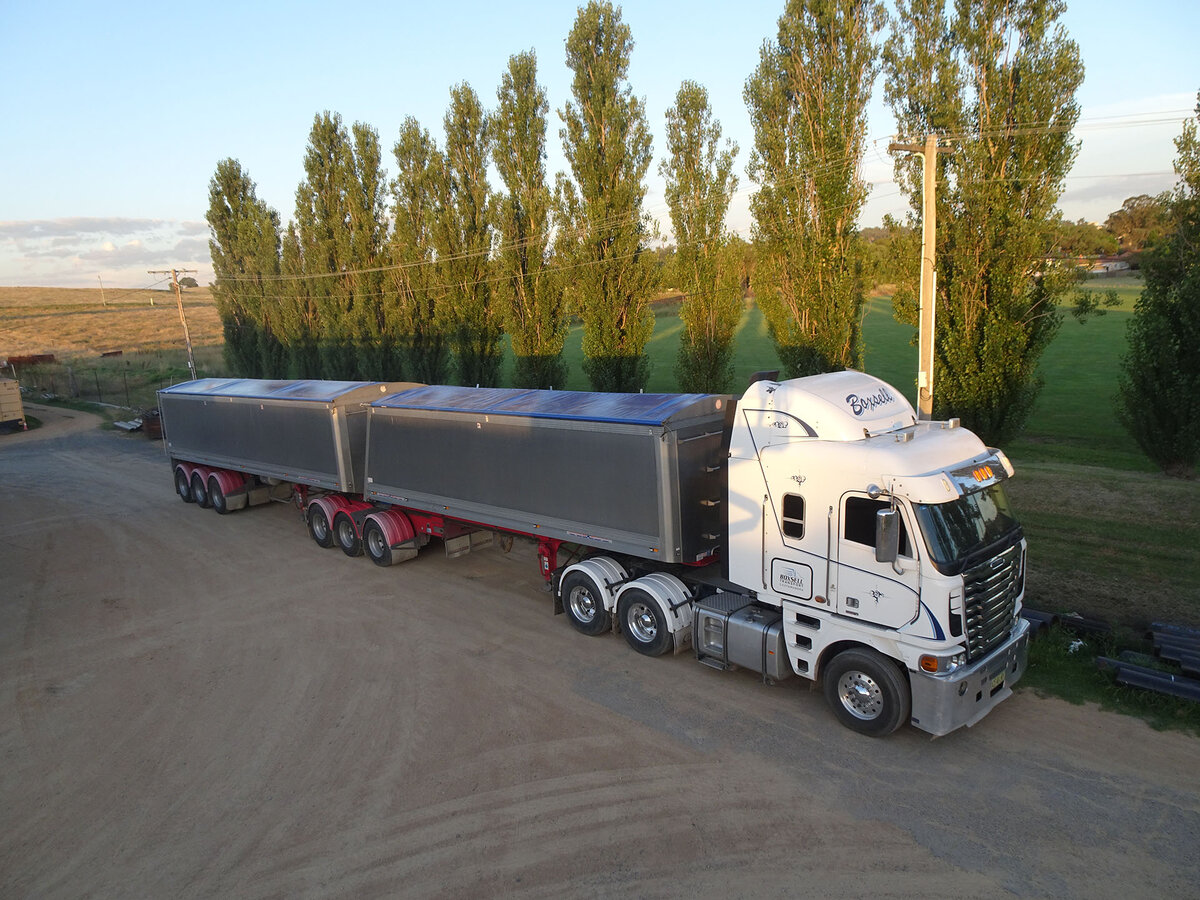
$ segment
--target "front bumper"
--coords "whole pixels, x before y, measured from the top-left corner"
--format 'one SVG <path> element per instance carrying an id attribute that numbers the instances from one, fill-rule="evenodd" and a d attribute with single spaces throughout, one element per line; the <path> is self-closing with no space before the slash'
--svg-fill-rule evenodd
<path id="1" fill-rule="evenodd" d="M 972 726 L 1013 693 L 1011 689 L 1025 672 L 1028 660 L 1029 622 L 1019 617 L 1009 638 L 982 660 L 943 676 L 932 675 L 918 671 L 910 673 L 912 700 L 911 722 L 916 727 L 937 736 L 945 735 L 963 726 Z"/>

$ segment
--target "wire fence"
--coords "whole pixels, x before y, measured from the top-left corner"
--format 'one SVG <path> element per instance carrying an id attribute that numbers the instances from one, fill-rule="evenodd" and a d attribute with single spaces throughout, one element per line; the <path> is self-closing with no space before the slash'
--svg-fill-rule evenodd
<path id="1" fill-rule="evenodd" d="M 157 409 L 156 391 L 190 378 L 185 357 L 177 352 L 146 351 L 92 360 L 74 360 L 67 362 L 42 362 L 23 366 L 12 364 L 5 373 L 18 379 L 29 400 L 48 399 L 65 399 L 92 402 L 145 411 Z M 201 355 L 196 358 L 198 377 L 221 374 L 223 370 L 219 355 L 213 361 Z"/>

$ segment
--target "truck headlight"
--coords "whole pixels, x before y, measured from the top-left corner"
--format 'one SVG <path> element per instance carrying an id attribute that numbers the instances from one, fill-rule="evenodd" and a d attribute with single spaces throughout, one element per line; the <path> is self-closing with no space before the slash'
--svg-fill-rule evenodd
<path id="1" fill-rule="evenodd" d="M 951 656 L 945 657 L 930 655 L 921 655 L 919 662 L 919 666 L 922 671 L 931 674 L 948 674 L 966 663 L 965 653 L 960 652 Z"/>

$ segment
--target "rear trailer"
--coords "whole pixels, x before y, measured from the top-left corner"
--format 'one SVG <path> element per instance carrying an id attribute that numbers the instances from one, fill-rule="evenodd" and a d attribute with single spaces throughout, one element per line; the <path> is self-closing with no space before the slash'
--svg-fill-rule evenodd
<path id="1" fill-rule="evenodd" d="M 611 552 L 669 563 L 703 563 L 716 555 L 725 542 L 724 475 L 733 405 L 726 395 L 615 394 L 426 386 L 376 400 L 369 406 L 365 498 L 494 528 L 527 534 L 549 542 L 576 543 Z"/>
<path id="2" fill-rule="evenodd" d="M 363 483 L 363 463 L 367 423 L 366 404 L 380 396 L 406 389 L 412 384 L 333 381 L 286 381 L 208 378 L 179 384 L 158 392 L 167 454 L 175 460 L 251 474 L 264 478 L 349 493 L 361 493 Z"/>

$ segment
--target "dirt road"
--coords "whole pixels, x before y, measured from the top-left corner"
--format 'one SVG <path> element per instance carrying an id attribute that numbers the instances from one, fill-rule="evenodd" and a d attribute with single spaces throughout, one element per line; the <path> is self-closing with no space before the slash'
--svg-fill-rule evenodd
<path id="1" fill-rule="evenodd" d="M 1200 741 L 1153 732 L 1140 722 L 1019 692 L 979 726 L 935 741 L 909 728 L 881 742 L 838 726 L 818 693 L 795 681 L 767 688 L 745 673 L 717 673 L 685 657 L 638 657 L 616 637 L 583 638 L 553 613 L 528 545 L 446 560 L 435 543 L 413 561 L 388 570 L 313 545 L 294 508 L 279 503 L 222 517 L 178 501 L 159 444 L 62 420 L 21 439 L 0 438 L 0 889 L 1 897 L 909 897 L 1107 897 L 1200 895 Z"/>

